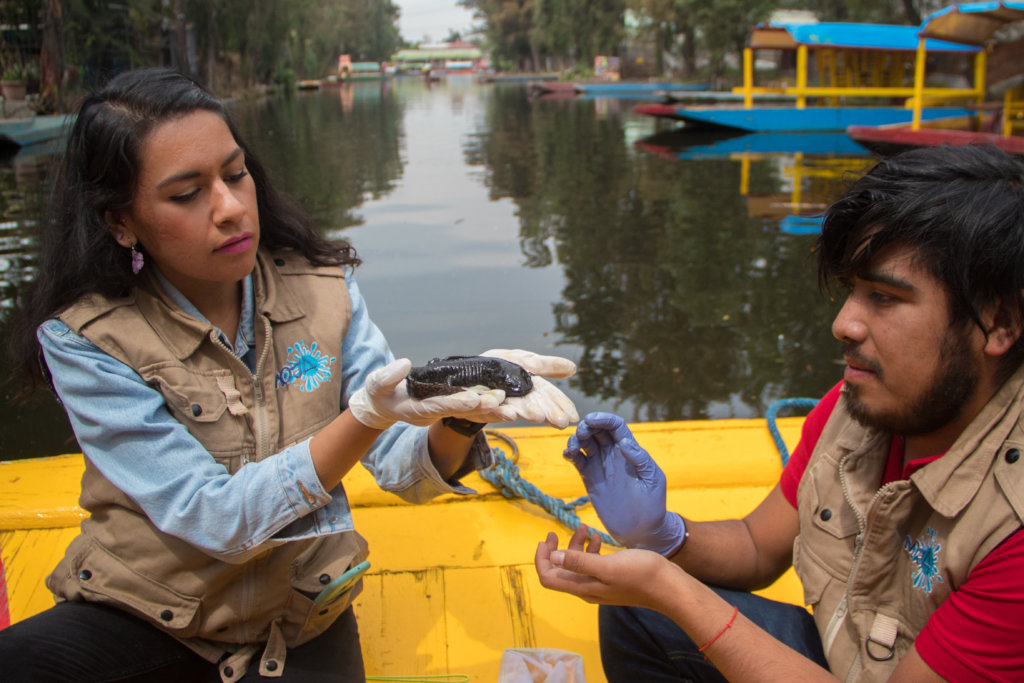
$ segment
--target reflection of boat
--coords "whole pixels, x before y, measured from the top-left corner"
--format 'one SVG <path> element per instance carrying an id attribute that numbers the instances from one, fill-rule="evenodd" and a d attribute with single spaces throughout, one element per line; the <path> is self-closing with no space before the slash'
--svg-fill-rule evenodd
<path id="1" fill-rule="evenodd" d="M 763 24 L 752 29 L 744 53 L 744 84 L 732 91 L 743 96 L 743 105 L 712 105 L 644 104 L 634 109 L 640 113 L 683 120 L 689 124 L 723 127 L 756 132 L 807 131 L 843 131 L 852 124 L 879 125 L 911 120 L 912 112 L 899 100 L 917 95 L 929 98 L 964 97 L 965 90 L 936 87 L 914 89 L 909 65 L 918 45 L 917 27 L 850 23 L 820 23 L 816 24 Z M 773 50 L 796 54 L 796 86 L 761 87 L 754 85 L 754 50 Z M 929 51 L 969 55 L 979 52 L 977 47 L 929 39 Z M 922 109 L 920 115 L 925 119 L 968 113 L 963 107 L 936 106 Z M 796 97 L 792 105 L 755 104 L 755 96 L 781 94 Z M 967 91 L 968 98 L 977 93 Z M 815 74 L 818 82 L 810 83 Z"/>
<path id="2" fill-rule="evenodd" d="M 558 531 L 563 547 L 570 532 L 551 514 L 521 498 L 506 498 L 498 487 L 474 473 L 463 480 L 481 494 L 474 497 L 444 496 L 427 505 L 413 506 L 377 488 L 366 471 L 359 466 L 344 479 L 360 532 L 369 539 L 371 566 L 355 604 L 368 676 L 463 675 L 478 681 L 497 681 L 499 662 L 505 648 L 553 648 L 582 654 L 587 681 L 604 682 L 599 660 L 596 606 L 541 587 L 531 562 L 538 542 L 550 531 Z M 778 480 L 782 462 L 763 420 L 718 420 L 710 421 L 647 423 L 633 426 L 638 441 L 657 456 L 672 487 L 668 493 L 669 509 L 689 510 L 696 518 L 711 519 L 742 515 L 768 493 Z M 83 513 L 76 505 L 83 461 L 80 455 L 0 463 L 0 546 L 12 621 L 17 621 L 54 604 L 42 582 L 75 534 Z M 585 493 L 577 472 L 561 456 L 568 432 L 532 427 L 503 430 L 518 447 L 518 466 L 505 469 L 514 479 L 516 472 L 544 497 L 572 500 Z M 802 603 L 802 589 L 792 570 L 763 592 L 778 599 Z M 790 444 L 798 440 L 801 418 L 782 418 L 776 425 Z M 512 459 L 513 446 L 492 434 L 492 444 Z M 585 522 L 598 525 L 591 507 L 579 511 Z M 708 459 L 710 451 L 723 456 Z"/>
<path id="3" fill-rule="evenodd" d="M 992 89 L 1001 92 L 1002 103 L 982 104 L 986 89 L 985 51 L 979 51 L 976 56 L 974 89 L 977 94 L 977 109 L 968 115 L 929 120 L 920 113 L 924 96 L 914 96 L 913 118 L 908 122 L 884 126 L 852 125 L 846 130 L 852 138 L 881 153 L 891 153 L 913 147 L 988 143 L 1015 154 L 1024 155 L 1024 138 L 1015 134 L 1024 124 L 1024 74 L 1018 73 Z M 1024 2 L 1004 2 L 975 2 L 947 7 L 926 17 L 920 28 L 920 38 L 915 75 L 915 89 L 924 90 L 926 57 L 929 50 L 926 38 L 938 38 L 956 43 L 983 46 L 990 42 L 995 32 L 1009 23 L 1024 20 Z"/>
<path id="4" fill-rule="evenodd" d="M 831 132 L 787 133 L 753 133 L 734 135 L 725 134 L 694 136 L 685 128 L 677 132 L 683 135 L 671 136 L 664 133 L 639 140 L 633 144 L 644 150 L 667 158 L 690 159 L 730 157 L 740 154 L 794 154 L 846 156 L 866 156 L 870 153 L 864 147 L 852 140 L 845 133 Z"/>
<path id="5" fill-rule="evenodd" d="M 801 133 L 766 133 L 734 134 L 685 127 L 638 140 L 633 144 L 638 148 L 666 159 L 685 160 L 729 159 L 740 163 L 740 195 L 745 199 L 748 217 L 761 219 L 771 229 L 790 234 L 809 234 L 820 230 L 820 222 L 817 218 L 841 192 L 847 179 L 866 170 L 874 161 L 867 149 L 851 140 L 845 133 L 831 132 Z M 752 166 L 756 161 L 775 164 L 778 174 L 790 189 L 780 192 L 753 195 L 750 190 Z"/>
<path id="6" fill-rule="evenodd" d="M 0 147 L 23 147 L 62 137 L 65 133 L 74 119 L 74 115 L 38 115 L 25 118 L 0 120 Z"/>

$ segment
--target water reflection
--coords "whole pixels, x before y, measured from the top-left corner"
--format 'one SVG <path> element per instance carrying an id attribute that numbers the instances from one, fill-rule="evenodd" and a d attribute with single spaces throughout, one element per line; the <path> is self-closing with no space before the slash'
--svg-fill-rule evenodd
<path id="1" fill-rule="evenodd" d="M 580 373 L 562 385 L 582 410 L 615 410 L 630 419 L 655 420 L 760 416 L 774 398 L 822 394 L 838 377 L 836 346 L 828 331 L 834 306 L 817 293 L 808 228 L 790 220 L 811 218 L 840 192 L 848 174 L 871 162 L 866 155 L 847 156 L 839 149 L 809 153 L 749 147 L 754 140 L 724 142 L 657 130 L 659 124 L 608 98 L 531 99 L 523 85 L 479 85 L 467 76 L 429 85 L 418 79 L 352 84 L 231 106 L 243 131 L 282 189 L 297 198 L 329 235 L 350 238 L 364 260 L 358 276 L 374 318 L 398 354 L 419 361 L 451 353 L 476 353 L 491 347 L 518 347 L 567 355 L 579 361 Z M 44 162 L 26 171 L 9 159 L 0 161 L 0 225 L 0 241 L 0 280 L 6 302 L 33 271 L 33 226 L 48 171 Z M 29 410 L 11 404 L 8 391 L 0 433 L 0 459 L 74 450 L 69 429 L 55 404 Z"/>

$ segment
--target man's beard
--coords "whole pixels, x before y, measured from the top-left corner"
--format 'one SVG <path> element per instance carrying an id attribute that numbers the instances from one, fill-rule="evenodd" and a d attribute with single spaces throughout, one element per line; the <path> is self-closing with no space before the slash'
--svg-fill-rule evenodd
<path id="1" fill-rule="evenodd" d="M 940 366 L 930 385 L 924 388 L 905 410 L 886 413 L 875 413 L 861 401 L 857 387 L 852 384 L 844 384 L 848 409 L 852 417 L 863 426 L 883 432 L 903 436 L 915 436 L 934 432 L 955 420 L 965 405 L 974 394 L 980 380 L 980 373 L 971 351 L 968 331 L 952 332 L 940 351 Z M 858 358 L 855 345 L 847 344 L 845 350 L 848 356 Z M 880 383 L 884 379 L 880 367 L 876 363 L 872 367 Z"/>

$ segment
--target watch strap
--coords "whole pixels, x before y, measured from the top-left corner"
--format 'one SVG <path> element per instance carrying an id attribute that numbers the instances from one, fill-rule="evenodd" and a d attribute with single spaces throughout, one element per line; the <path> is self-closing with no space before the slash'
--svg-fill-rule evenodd
<path id="1" fill-rule="evenodd" d="M 487 423 L 480 423 L 454 417 L 446 417 L 442 419 L 442 424 L 449 429 L 464 436 L 473 437 L 485 427 Z"/>

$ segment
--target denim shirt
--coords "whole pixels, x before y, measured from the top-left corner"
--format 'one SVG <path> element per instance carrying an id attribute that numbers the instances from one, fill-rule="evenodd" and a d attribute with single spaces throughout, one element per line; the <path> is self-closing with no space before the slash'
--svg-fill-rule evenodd
<path id="1" fill-rule="evenodd" d="M 351 510 L 341 483 L 328 491 L 319 483 L 307 439 L 259 462 L 249 462 L 231 476 L 168 410 L 160 392 L 150 386 L 130 367 L 113 358 L 55 318 L 42 323 L 37 333 L 58 397 L 63 404 L 84 455 L 112 483 L 133 499 L 161 531 L 180 538 L 224 561 L 239 563 L 279 544 L 353 529 Z M 426 429 L 398 422 L 379 436 L 362 460 L 380 487 L 414 503 L 423 502 L 443 493 L 475 494 L 470 488 L 443 480 L 428 455 Z M 384 336 L 372 321 L 352 274 L 345 279 L 350 293 L 352 317 L 342 348 L 342 392 L 345 402 L 365 381 L 367 374 L 394 360 Z M 239 330 L 233 344 L 221 337 L 252 368 L 254 325 L 252 279 L 246 277 Z M 492 457 L 483 436 L 477 438 L 460 474 L 487 465 Z M 209 323 L 189 301 L 162 276 L 158 277 L 167 294 L 188 314 Z"/>

